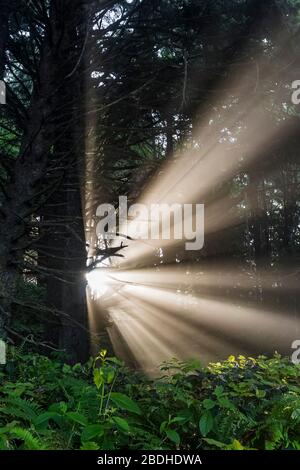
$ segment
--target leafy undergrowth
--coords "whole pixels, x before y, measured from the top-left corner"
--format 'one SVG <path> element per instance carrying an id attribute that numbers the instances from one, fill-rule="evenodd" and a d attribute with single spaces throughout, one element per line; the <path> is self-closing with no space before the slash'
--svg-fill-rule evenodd
<path id="1" fill-rule="evenodd" d="M 162 366 L 163 378 L 153 380 L 128 370 L 116 358 L 108 358 L 105 351 L 101 352 L 98 358 L 85 365 L 69 366 L 42 356 L 31 354 L 25 355 L 14 349 L 6 366 L 0 368 L 0 450 L 31 449 L 37 450 L 52 449 L 110 450 L 115 449 L 185 449 L 190 450 L 217 449 L 235 450 L 252 449 L 300 449 L 300 367 L 277 355 L 270 359 L 263 357 L 256 358 L 231 357 L 226 361 L 203 368 L 195 361 L 183 363 L 175 360 Z"/>

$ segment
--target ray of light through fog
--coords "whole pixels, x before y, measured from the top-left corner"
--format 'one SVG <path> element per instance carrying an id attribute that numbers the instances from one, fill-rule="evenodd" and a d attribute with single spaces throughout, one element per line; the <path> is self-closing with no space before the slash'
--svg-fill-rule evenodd
<path id="1" fill-rule="evenodd" d="M 278 309 L 271 301 L 269 306 L 259 308 L 253 298 L 253 306 L 249 306 L 249 299 L 242 294 L 248 293 L 251 288 L 259 292 L 260 283 L 264 282 L 264 289 L 272 295 L 275 290 L 288 295 L 297 294 L 299 279 L 282 271 L 282 286 L 278 285 L 277 277 L 268 271 L 261 271 L 258 279 L 253 279 L 255 274 L 247 271 L 239 273 L 237 269 L 217 265 L 213 270 L 204 265 L 204 271 L 176 266 L 175 269 L 163 266 L 156 269 L 147 269 L 112 272 L 93 272 L 95 285 L 91 280 L 91 288 L 95 287 L 95 292 L 113 322 L 109 330 L 113 341 L 116 336 L 115 328 L 125 341 L 137 364 L 148 370 L 152 370 L 154 365 L 174 356 L 184 358 L 199 356 L 205 361 L 221 358 L 228 352 L 249 354 L 261 344 L 265 353 L 273 349 L 282 350 L 295 339 L 296 329 L 300 330 L 297 318 L 285 310 Z M 226 297 L 226 288 L 233 286 L 241 294 L 239 298 L 236 292 Z M 101 284 L 102 292 L 96 290 Z"/>
<path id="2" fill-rule="evenodd" d="M 198 261 L 197 266 L 180 259 L 178 264 L 161 265 L 157 250 L 161 251 L 161 259 L 165 250 L 176 250 L 181 243 L 176 240 L 132 240 L 123 252 L 124 256 L 113 269 L 97 269 L 88 274 L 89 312 L 91 333 L 97 333 L 101 316 L 108 316 L 110 324 L 108 331 L 116 352 L 131 357 L 135 363 L 146 370 L 151 370 L 163 361 L 175 356 L 180 358 L 199 357 L 203 362 L 225 357 L 230 353 L 271 353 L 276 350 L 286 351 L 299 331 L 299 318 L 294 307 L 287 310 L 283 303 L 274 303 L 272 294 L 276 291 L 283 298 L 296 294 L 299 283 L 299 273 L 291 274 L 289 269 L 283 269 L 279 276 L 276 270 L 255 267 L 242 268 L 234 264 L 210 263 L 204 260 Z M 192 129 L 192 138 L 187 142 L 181 144 L 181 150 L 172 155 L 159 169 L 137 201 L 148 207 L 152 204 L 205 203 L 205 235 L 216 233 L 239 224 L 244 216 L 231 210 L 232 198 L 229 193 L 218 199 L 210 197 L 212 190 L 247 170 L 257 160 L 267 159 L 275 139 L 284 139 L 290 131 L 288 118 L 282 118 L 275 122 L 267 119 L 263 104 L 267 98 L 257 90 L 257 82 L 261 76 L 273 76 L 275 72 L 270 64 L 265 62 L 263 57 L 256 57 L 249 66 L 241 65 L 230 82 L 224 82 L 224 98 L 208 104 L 205 110 L 200 109 L 198 122 Z M 94 170 L 93 159 L 89 158 L 89 167 L 86 171 L 86 193 L 94 193 L 93 184 L 89 179 Z M 95 207 L 86 198 L 85 209 L 88 215 L 86 223 L 90 228 L 94 222 L 90 211 Z M 282 102 L 283 88 L 279 85 L 273 92 L 271 100 L 278 103 Z M 93 156 L 93 136 L 87 138 L 86 151 Z M 263 302 L 259 299 L 262 286 L 266 294 Z"/>

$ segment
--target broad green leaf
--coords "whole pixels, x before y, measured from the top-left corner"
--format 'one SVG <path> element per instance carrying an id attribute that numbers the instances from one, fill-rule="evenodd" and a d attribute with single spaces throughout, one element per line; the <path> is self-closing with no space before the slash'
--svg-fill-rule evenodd
<path id="1" fill-rule="evenodd" d="M 218 396 L 218 401 L 221 406 L 225 408 L 231 409 L 235 409 L 235 407 L 233 403 L 227 398 L 222 396 L 220 396 L 219 398 Z"/>
<path id="2" fill-rule="evenodd" d="M 104 430 L 102 425 L 98 424 L 92 424 L 94 425 L 89 425 L 85 427 L 81 435 L 81 440 L 84 442 L 94 439 L 96 437 L 101 436 L 104 434 Z"/>
<path id="3" fill-rule="evenodd" d="M 81 414 L 77 412 L 68 412 L 67 415 L 68 418 L 72 420 L 72 421 L 81 425 L 85 426 L 87 425 L 87 421 L 86 417 Z"/>
<path id="4" fill-rule="evenodd" d="M 169 439 L 177 445 L 181 444 L 180 443 L 180 437 L 178 433 L 174 430 L 169 429 L 165 431 Z"/>
<path id="5" fill-rule="evenodd" d="M 58 418 L 59 420 L 61 417 L 62 416 L 58 413 L 49 411 L 41 414 L 34 420 L 34 424 L 35 426 L 39 426 L 49 421 L 50 419 L 54 419 L 54 420 Z"/>
<path id="6" fill-rule="evenodd" d="M 187 421 L 187 418 L 183 416 L 179 416 L 172 418 L 170 421 L 170 423 L 182 423 Z"/>
<path id="7" fill-rule="evenodd" d="M 168 424 L 168 421 L 163 421 L 160 426 L 160 433 L 163 433 L 165 430 Z"/>
<path id="8" fill-rule="evenodd" d="M 208 433 L 212 430 L 213 426 L 213 418 L 212 414 L 208 411 L 206 411 L 201 417 L 199 423 L 199 427 L 201 434 L 205 437 L 206 437 Z"/>
<path id="9" fill-rule="evenodd" d="M 106 379 L 108 384 L 111 384 L 113 381 L 115 377 L 115 373 L 116 373 L 114 368 L 112 367 L 106 369 L 109 369 L 107 370 L 107 374 Z"/>
<path id="10" fill-rule="evenodd" d="M 216 406 L 216 402 L 214 400 L 208 399 L 204 399 L 202 403 L 205 409 L 209 410 L 215 407 Z"/>
<path id="11" fill-rule="evenodd" d="M 111 401 L 115 404 L 122 409 L 135 413 L 140 415 L 142 413 L 137 403 L 132 400 L 127 396 L 121 393 L 113 392 L 110 396 Z"/>
<path id="12" fill-rule="evenodd" d="M 98 390 L 101 386 L 102 386 L 104 381 L 103 372 L 101 369 L 94 369 L 94 382 Z"/>
<path id="13" fill-rule="evenodd" d="M 123 431 L 128 433 L 130 430 L 130 428 L 128 423 L 125 419 L 118 417 L 113 417 L 113 420 L 120 430 L 121 429 Z"/>

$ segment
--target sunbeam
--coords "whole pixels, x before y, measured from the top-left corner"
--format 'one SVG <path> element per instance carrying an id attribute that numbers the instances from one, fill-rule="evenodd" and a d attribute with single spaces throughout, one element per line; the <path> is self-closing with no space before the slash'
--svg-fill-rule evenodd
<path id="1" fill-rule="evenodd" d="M 263 259 L 250 262 L 254 241 L 249 239 L 246 250 L 249 255 L 246 263 L 238 263 L 228 254 L 226 259 L 219 261 L 217 256 L 224 253 L 233 231 L 245 226 L 247 231 L 261 216 L 261 206 L 252 203 L 250 189 L 254 169 L 258 165 L 266 182 L 269 175 L 280 178 L 281 168 L 273 168 L 273 155 L 279 142 L 285 142 L 296 131 L 284 107 L 287 89 L 280 81 L 282 71 L 293 58 L 289 55 L 285 66 L 276 67 L 274 62 L 266 60 L 265 51 L 254 53 L 249 62 L 236 61 L 227 75 L 218 85 L 218 95 L 205 100 L 205 104 L 194 113 L 189 135 L 174 148 L 148 179 L 147 183 L 132 202 L 140 204 L 140 209 L 129 215 L 116 205 L 115 213 L 119 216 L 118 237 L 109 243 L 116 248 L 123 236 L 127 244 L 118 260 L 110 259 L 109 267 L 92 271 L 86 277 L 94 300 L 90 304 L 96 315 L 108 316 L 110 320 L 108 331 L 114 347 L 144 369 L 153 370 L 158 363 L 173 356 L 181 357 L 200 356 L 203 361 L 224 357 L 228 353 L 272 353 L 275 349 L 286 352 L 299 328 L 299 314 L 294 304 L 287 299 L 296 296 L 299 279 L 298 271 L 272 262 L 264 266 Z M 172 205 L 204 204 L 204 252 L 185 253 L 183 248 L 186 238 L 177 236 L 182 228 L 182 220 L 173 214 L 165 228 L 165 213 L 159 226 L 160 236 L 132 236 L 138 225 L 144 235 L 149 235 L 149 225 L 153 216 L 150 207 Z M 91 207 L 86 206 L 86 211 L 89 215 L 88 232 L 94 234 L 97 218 L 91 216 Z M 289 41 L 288 33 L 284 31 L 278 40 L 282 49 L 286 48 Z M 236 179 L 243 188 L 234 195 L 230 183 Z M 273 83 L 272 91 L 265 93 L 265 84 Z M 195 223 L 195 213 L 191 212 L 189 219 L 191 226 Z M 196 73 L 190 77 L 191 83 L 197 83 L 198 77 Z M 89 137 L 88 148 L 96 146 Z M 268 46 L 268 39 L 262 39 L 263 45 Z"/>

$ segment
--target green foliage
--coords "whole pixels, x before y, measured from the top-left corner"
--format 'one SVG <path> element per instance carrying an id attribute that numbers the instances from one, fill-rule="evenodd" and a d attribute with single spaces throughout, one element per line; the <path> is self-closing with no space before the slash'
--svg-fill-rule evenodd
<path id="1" fill-rule="evenodd" d="M 130 449 L 185 449 L 189 450 L 208 449 L 240 450 L 249 449 L 300 449 L 300 368 L 276 354 L 272 359 L 262 358 L 229 357 L 227 361 L 211 364 L 204 369 L 197 361 L 182 362 L 174 360 L 161 366 L 163 377 L 151 380 L 144 376 L 128 370 L 115 358 L 108 358 L 106 351 L 101 351 L 97 358 L 84 365 L 78 364 L 72 367 L 55 360 L 31 353 L 26 355 L 15 349 L 9 352 L 9 362 L 0 371 L 0 449 L 70 449 L 93 450 Z"/>

